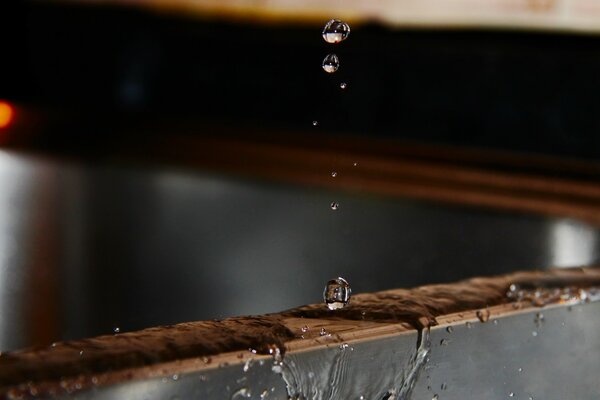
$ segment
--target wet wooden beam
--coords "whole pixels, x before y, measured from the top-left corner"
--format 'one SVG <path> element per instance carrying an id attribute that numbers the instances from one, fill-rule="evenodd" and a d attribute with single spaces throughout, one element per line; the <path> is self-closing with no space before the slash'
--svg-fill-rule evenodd
<path id="1" fill-rule="evenodd" d="M 298 355 L 333 348 L 380 342 L 393 338 L 412 341 L 411 351 L 415 349 L 416 337 L 420 340 L 432 329 L 480 321 L 485 323 L 494 319 L 525 313 L 534 313 L 557 306 L 565 307 L 599 300 L 600 268 L 580 268 L 518 273 L 496 277 L 471 279 L 453 284 L 435 285 L 355 295 L 347 307 L 332 312 L 322 303 L 263 316 L 231 318 L 219 321 L 193 322 L 56 344 L 46 348 L 36 348 L 0 355 L 0 398 L 34 398 L 38 396 L 64 396 L 80 394 L 90 398 L 118 387 L 165 379 L 178 381 L 179 377 L 195 375 L 196 385 L 206 373 L 225 373 L 230 366 L 237 373 L 250 367 L 246 363 L 266 363 L 276 376 L 267 378 L 281 383 L 281 368 L 294 368 L 283 361 L 297 359 Z"/>

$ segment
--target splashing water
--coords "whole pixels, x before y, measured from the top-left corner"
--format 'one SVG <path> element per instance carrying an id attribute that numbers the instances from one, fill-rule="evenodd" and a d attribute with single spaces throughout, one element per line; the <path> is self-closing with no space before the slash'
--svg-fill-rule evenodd
<path id="1" fill-rule="evenodd" d="M 350 33 L 350 28 L 348 24 L 340 20 L 336 19 L 332 19 L 327 22 L 323 29 L 322 34 L 323 38 L 327 43 L 336 44 L 346 40 Z"/>

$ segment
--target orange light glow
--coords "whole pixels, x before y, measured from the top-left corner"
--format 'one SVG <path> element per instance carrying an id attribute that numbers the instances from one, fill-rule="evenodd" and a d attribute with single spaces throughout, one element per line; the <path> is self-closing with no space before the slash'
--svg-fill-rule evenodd
<path id="1" fill-rule="evenodd" d="M 14 110 L 12 106 L 8 103 L 4 101 L 0 101 L 0 129 L 8 127 L 11 123 L 13 119 L 14 115 Z"/>

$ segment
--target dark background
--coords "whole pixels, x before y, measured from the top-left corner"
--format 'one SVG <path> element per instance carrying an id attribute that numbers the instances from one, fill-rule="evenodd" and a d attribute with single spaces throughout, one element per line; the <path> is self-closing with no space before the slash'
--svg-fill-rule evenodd
<path id="1" fill-rule="evenodd" d="M 46 2 L 2 3 L 0 11 L 2 43 L 0 70 L 0 97 L 16 105 L 17 119 L 0 154 L 0 351 L 62 340 L 178 322 L 275 311 L 320 300 L 324 282 L 341 274 L 357 292 L 412 286 L 524 269 L 594 264 L 600 260 L 599 228 L 577 220 L 469 208 L 268 182 L 173 165 L 113 162 L 112 153 L 151 136 L 169 140 L 173 135 L 217 135 L 224 130 L 252 138 L 253 132 L 305 132 L 339 137 L 392 138 L 475 148 L 486 148 L 594 159 L 599 156 L 600 37 L 551 33 L 463 30 L 402 30 L 373 25 L 353 26 L 349 40 L 332 47 L 320 38 L 321 25 L 237 22 L 154 13 L 135 8 L 83 6 Z M 338 54 L 342 65 L 336 74 L 326 75 L 319 64 L 331 50 Z M 338 212 L 328 209 L 332 200 L 341 203 Z"/>

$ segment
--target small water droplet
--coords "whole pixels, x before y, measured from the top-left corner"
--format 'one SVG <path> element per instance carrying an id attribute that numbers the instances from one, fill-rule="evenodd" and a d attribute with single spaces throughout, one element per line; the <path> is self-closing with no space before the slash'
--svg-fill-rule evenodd
<path id="1" fill-rule="evenodd" d="M 535 325 L 539 328 L 544 321 L 544 315 L 541 313 L 536 313 L 534 320 Z"/>
<path id="2" fill-rule="evenodd" d="M 465 324 L 468 329 L 471 329 L 472 327 L 472 323 L 469 321 L 467 321 L 466 324 Z"/>
<path id="3" fill-rule="evenodd" d="M 334 210 L 335 211 L 339 209 L 339 204 L 336 202 L 332 202 L 330 205 L 331 210 Z"/>
<path id="4" fill-rule="evenodd" d="M 263 399 L 267 397 L 268 395 L 268 391 L 269 390 L 265 389 L 261 392 L 260 397 L 260 399 Z"/>
<path id="5" fill-rule="evenodd" d="M 447 389 L 447 385 L 446 383 L 442 383 L 441 386 L 441 390 L 445 390 Z"/>
<path id="6" fill-rule="evenodd" d="M 358 165 L 357 161 L 356 163 L 355 161 L 353 164 L 354 167 L 357 167 Z"/>
<path id="7" fill-rule="evenodd" d="M 530 397 L 529 395 L 528 400 L 534 400 L 534 399 L 531 395 Z"/>
<path id="8" fill-rule="evenodd" d="M 340 88 L 343 90 L 347 88 L 347 83 L 343 82 L 341 83 L 340 84 Z"/>
<path id="9" fill-rule="evenodd" d="M 434 394 L 432 398 L 432 400 L 438 400 L 439 398 L 438 394 Z"/>
<path id="10" fill-rule="evenodd" d="M 239 398 L 251 398 L 251 392 L 247 387 L 246 389 L 245 387 L 238 390 L 232 395 L 231 399 L 233 400 Z"/>
<path id="11" fill-rule="evenodd" d="M 340 20 L 336 19 L 332 19 L 327 22 L 323 29 L 322 34 L 323 39 L 328 43 L 332 43 L 333 44 L 338 43 L 344 40 L 349 36 L 350 32 L 350 28 L 348 24 Z"/>
<path id="12" fill-rule="evenodd" d="M 332 171 L 331 174 L 331 176 L 335 178 L 337 176 L 337 172 L 336 171 Z"/>
<path id="13" fill-rule="evenodd" d="M 346 343 L 344 343 L 340 345 L 340 349 L 344 350 L 348 348 L 350 346 Z"/>
<path id="14" fill-rule="evenodd" d="M 440 342 L 440 346 L 445 346 L 449 344 L 449 341 L 446 339 L 441 339 Z"/>
<path id="15" fill-rule="evenodd" d="M 120 329 L 119 327 L 115 327 L 113 330 L 114 333 L 120 333 Z"/>
<path id="16" fill-rule="evenodd" d="M 523 368 L 522 370 L 522 367 L 519 367 L 518 370 L 518 372 L 522 372 Z"/>
<path id="17" fill-rule="evenodd" d="M 536 337 L 538 334 L 538 332 L 536 331 L 532 331 L 532 336 Z"/>
<path id="18" fill-rule="evenodd" d="M 327 332 L 325 328 L 321 328 L 320 332 L 320 336 L 324 336 L 327 335 Z"/>
<path id="19" fill-rule="evenodd" d="M 79 355 L 82 356 L 83 356 L 84 352 L 83 350 L 80 350 Z"/>
<path id="20" fill-rule="evenodd" d="M 351 289 L 349 284 L 344 278 L 339 277 L 336 279 L 330 280 L 327 284 L 324 290 L 323 294 L 324 300 L 330 310 L 334 310 L 342 308 L 348 304 L 350 300 L 351 296 Z"/>
<path id="21" fill-rule="evenodd" d="M 323 70 L 328 73 L 333 73 L 337 71 L 339 67 L 339 59 L 337 55 L 332 53 L 333 54 L 329 54 L 323 59 L 322 66 Z"/>
<path id="22" fill-rule="evenodd" d="M 173 374 L 172 376 L 172 380 L 177 381 L 179 379 L 179 375 L 177 374 Z"/>
<path id="23" fill-rule="evenodd" d="M 452 326 L 448 326 L 446 329 L 446 330 L 448 333 L 452 333 L 453 332 L 453 328 Z"/>
<path id="24" fill-rule="evenodd" d="M 485 310 L 480 310 L 476 311 L 476 315 L 480 322 L 484 323 L 488 321 L 490 316 L 490 311 L 487 309 L 483 309 Z"/>
<path id="25" fill-rule="evenodd" d="M 318 121 L 314 120 L 313 122 L 312 120 L 312 125 L 315 126 L 319 125 L 318 124 Z"/>
<path id="26" fill-rule="evenodd" d="M 498 325 L 498 320 L 496 319 L 494 319 L 493 322 L 494 325 Z"/>
<path id="27" fill-rule="evenodd" d="M 514 393 L 512 392 L 510 392 L 509 395 L 509 397 L 514 397 Z"/>
<path id="28" fill-rule="evenodd" d="M 308 332 L 309 328 L 307 325 L 304 325 L 301 329 L 302 332 L 304 333 Z"/>

